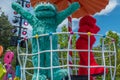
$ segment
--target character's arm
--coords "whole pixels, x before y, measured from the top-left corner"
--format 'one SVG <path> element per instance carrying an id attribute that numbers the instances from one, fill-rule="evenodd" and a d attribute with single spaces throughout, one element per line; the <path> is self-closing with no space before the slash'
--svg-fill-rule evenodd
<path id="1" fill-rule="evenodd" d="M 90 28 L 90 32 L 96 34 L 97 34 L 97 32 L 101 29 L 99 27 L 95 25 L 94 27 Z"/>
<path id="2" fill-rule="evenodd" d="M 31 24 L 34 24 L 35 22 L 35 17 L 30 13 L 22 8 L 22 6 L 17 3 L 13 2 L 12 4 L 12 8 L 23 17 Z"/>
<path id="3" fill-rule="evenodd" d="M 58 23 L 59 24 L 66 18 L 78 9 L 80 6 L 78 2 L 75 2 L 73 3 L 66 9 L 58 13 L 57 17 Z"/>

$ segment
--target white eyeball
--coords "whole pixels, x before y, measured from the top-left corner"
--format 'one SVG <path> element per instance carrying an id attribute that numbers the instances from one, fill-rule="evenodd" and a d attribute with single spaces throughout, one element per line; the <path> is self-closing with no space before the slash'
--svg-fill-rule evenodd
<path id="1" fill-rule="evenodd" d="M 47 4 L 50 4 L 48 1 Z"/>
<path id="2" fill-rule="evenodd" d="M 44 4 L 44 2 L 40 2 L 43 4 Z"/>
<path id="3" fill-rule="evenodd" d="M 39 4 L 42 4 L 42 2 L 39 2 Z"/>

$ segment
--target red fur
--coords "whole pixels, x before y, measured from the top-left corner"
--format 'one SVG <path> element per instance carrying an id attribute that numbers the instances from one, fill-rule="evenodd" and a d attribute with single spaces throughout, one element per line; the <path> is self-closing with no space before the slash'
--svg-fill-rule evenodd
<path id="1" fill-rule="evenodd" d="M 96 34 L 100 29 L 96 24 L 96 19 L 91 16 L 88 15 L 82 18 L 81 19 L 79 23 L 79 28 L 78 32 L 82 32 L 86 33 L 90 32 Z M 76 48 L 82 50 L 83 50 L 88 50 L 88 35 L 85 35 L 81 34 L 78 36 L 80 36 L 77 41 L 76 44 Z M 79 64 L 81 65 L 88 66 L 88 51 L 84 52 L 84 51 L 83 52 L 79 52 L 80 61 Z M 100 68 L 90 68 L 90 75 L 92 76 L 93 75 L 97 75 L 105 73 L 104 72 L 104 68 L 102 67 L 98 67 Z M 90 52 L 90 66 L 98 66 L 97 62 L 95 60 L 93 52 Z M 80 67 L 78 73 L 80 75 L 88 75 L 88 70 L 89 69 L 85 68 Z M 90 47 L 91 51 L 94 43 L 95 43 L 96 39 L 94 35 L 91 35 L 90 38 Z M 92 77 L 91 78 L 91 80 L 92 80 Z"/>

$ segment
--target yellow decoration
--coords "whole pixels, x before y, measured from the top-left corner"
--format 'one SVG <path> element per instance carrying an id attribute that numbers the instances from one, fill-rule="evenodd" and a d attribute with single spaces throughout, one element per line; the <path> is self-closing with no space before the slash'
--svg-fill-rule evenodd
<path id="1" fill-rule="evenodd" d="M 0 62 L 0 80 L 2 80 L 3 76 L 6 74 L 6 70 Z"/>
<path id="2" fill-rule="evenodd" d="M 112 42 L 107 43 L 110 45 L 111 43 Z"/>
<path id="3" fill-rule="evenodd" d="M 89 37 L 91 34 L 91 32 L 86 33 L 88 34 Z"/>
<path id="4" fill-rule="evenodd" d="M 36 40 L 39 36 L 37 33 L 35 36 Z"/>
<path id="5" fill-rule="evenodd" d="M 15 77 L 14 80 L 20 80 L 20 78 L 19 77 Z"/>

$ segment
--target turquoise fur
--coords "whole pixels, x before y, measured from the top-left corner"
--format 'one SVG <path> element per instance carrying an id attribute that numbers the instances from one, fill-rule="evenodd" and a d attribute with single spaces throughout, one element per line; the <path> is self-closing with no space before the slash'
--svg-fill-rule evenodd
<path id="1" fill-rule="evenodd" d="M 58 12 L 55 6 L 49 3 L 50 4 L 38 4 L 34 9 L 34 11 L 35 15 L 33 15 L 27 11 L 24 10 L 20 5 L 16 3 L 12 3 L 12 7 L 15 11 L 21 15 L 29 22 L 33 29 L 32 34 L 34 37 L 37 33 L 39 35 L 43 34 L 47 34 L 51 32 L 56 32 L 56 29 L 59 24 L 66 18 L 74 12 L 79 8 L 79 3 L 75 2 L 73 3 L 66 9 L 62 11 Z M 37 38 L 39 39 L 39 46 L 40 46 L 39 50 L 41 51 L 46 50 L 50 50 L 50 41 L 49 36 L 44 36 L 46 37 L 41 37 Z M 50 67 L 50 52 L 45 52 L 47 53 L 41 53 L 40 56 L 40 66 L 43 67 Z M 67 75 L 67 70 L 58 68 L 54 68 L 53 71 L 53 80 L 63 80 L 61 79 Z M 51 77 L 51 73 L 50 69 L 44 70 L 45 69 L 40 69 L 39 76 L 39 80 L 46 80 L 46 78 L 50 79 Z M 57 52 L 52 52 L 53 62 L 53 66 L 59 66 L 59 63 L 58 56 Z M 35 38 L 33 39 L 32 40 L 32 52 L 33 54 L 38 52 L 37 42 Z M 52 49 L 57 49 L 57 36 L 53 35 L 52 38 L 53 45 Z M 38 56 L 36 55 L 37 56 L 33 56 L 32 59 L 34 66 L 35 67 L 39 66 L 38 65 Z M 32 80 L 36 80 L 37 76 L 37 70 L 34 70 L 34 74 Z"/>

